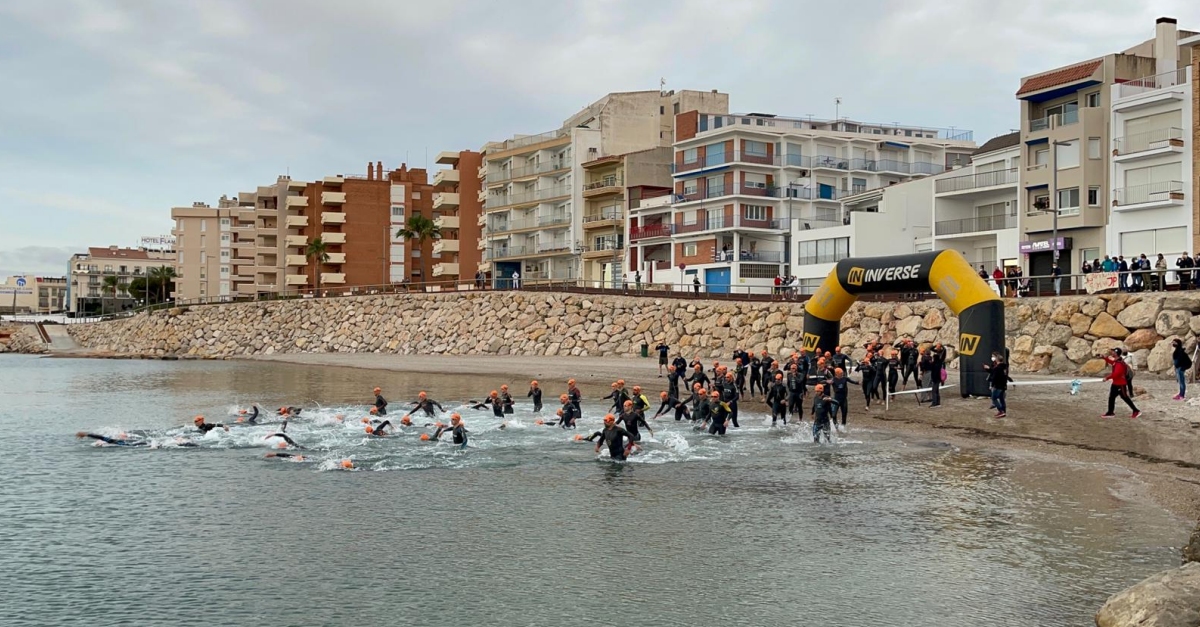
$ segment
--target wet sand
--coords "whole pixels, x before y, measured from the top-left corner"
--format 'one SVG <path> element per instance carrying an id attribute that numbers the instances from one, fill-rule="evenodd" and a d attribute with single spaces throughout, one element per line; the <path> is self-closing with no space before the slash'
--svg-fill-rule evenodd
<path id="1" fill-rule="evenodd" d="M 1135 421 L 1119 399 L 1116 418 L 1100 418 L 1106 407 L 1108 384 L 1085 383 L 1077 396 L 1069 395 L 1069 384 L 1014 387 L 1008 394 L 1008 418 L 995 420 L 987 399 L 962 399 L 955 388 L 945 391 L 941 408 L 919 407 L 912 395 L 897 397 L 889 410 L 873 406 L 870 412 L 864 412 L 861 393 L 851 392 L 850 426 L 885 430 L 937 439 L 964 446 L 997 448 L 1080 462 L 1110 465 L 1117 474 L 1136 472 L 1119 498 L 1151 500 L 1180 515 L 1200 519 L 1200 405 L 1194 397 L 1191 403 L 1170 400 L 1175 391 L 1175 382 L 1143 375 L 1135 378 L 1135 385 L 1148 393 L 1134 400 L 1145 414 Z M 257 357 L 253 360 L 405 372 L 471 374 L 542 380 L 545 387 L 554 392 L 566 378 L 576 378 L 584 390 L 606 388 L 609 382 L 621 377 L 655 392 L 667 382 L 658 378 L 657 357 L 641 359 L 546 356 L 471 356 L 356 354 L 286 354 Z M 1058 380 L 1071 377 L 1019 376 L 1018 381 Z M 743 408 L 761 401 L 745 399 Z M 1200 384 L 1193 396 L 1200 396 Z"/>

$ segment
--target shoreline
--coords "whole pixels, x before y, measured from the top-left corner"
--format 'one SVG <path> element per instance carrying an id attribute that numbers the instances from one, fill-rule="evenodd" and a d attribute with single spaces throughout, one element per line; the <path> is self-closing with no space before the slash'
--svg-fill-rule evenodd
<path id="1" fill-rule="evenodd" d="M 1127 409 L 1118 408 L 1118 418 L 1100 419 L 1107 397 L 1107 384 L 1086 384 L 1078 396 L 1069 396 L 1068 384 L 1020 387 L 1009 390 L 1009 418 L 993 420 L 987 399 L 963 399 L 950 389 L 941 408 L 918 407 L 911 397 L 901 397 L 886 413 L 881 407 L 865 413 L 858 389 L 851 391 L 850 426 L 942 440 L 961 446 L 990 448 L 1052 456 L 1061 460 L 1117 466 L 1135 473 L 1147 483 L 1145 497 L 1177 515 L 1193 520 L 1200 519 L 1200 409 L 1172 400 L 1174 382 L 1135 376 L 1135 385 L 1149 393 L 1134 400 L 1145 413 L 1143 419 L 1129 420 Z M 501 378 L 537 378 L 553 390 L 569 377 L 576 378 L 582 388 L 607 388 L 610 382 L 621 377 L 655 392 L 668 381 L 657 377 L 657 358 L 505 356 L 484 355 L 470 356 L 304 353 L 249 357 L 240 361 L 277 363 L 440 375 L 489 375 Z M 1014 376 L 1017 381 L 1057 380 L 1070 377 Z M 743 407 L 759 408 L 757 399 L 745 399 Z"/>

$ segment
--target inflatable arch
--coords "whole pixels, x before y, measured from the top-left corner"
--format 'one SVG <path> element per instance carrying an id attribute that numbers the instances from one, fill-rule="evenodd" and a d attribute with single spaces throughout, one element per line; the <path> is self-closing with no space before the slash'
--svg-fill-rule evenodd
<path id="1" fill-rule="evenodd" d="M 842 259 L 806 304 L 805 311 L 803 345 L 809 351 L 833 351 L 840 342 L 840 319 L 861 294 L 935 292 L 959 318 L 958 348 L 961 396 L 989 396 L 987 374 L 983 368 L 994 352 L 1005 354 L 1004 304 L 997 294 L 972 268 L 957 250 L 943 251 L 884 257 Z"/>

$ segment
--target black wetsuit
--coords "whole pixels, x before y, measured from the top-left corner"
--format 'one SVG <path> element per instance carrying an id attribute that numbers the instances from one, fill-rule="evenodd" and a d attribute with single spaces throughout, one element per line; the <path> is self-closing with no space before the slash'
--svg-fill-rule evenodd
<path id="1" fill-rule="evenodd" d="M 740 396 L 744 395 L 746 390 L 746 374 L 747 368 L 743 361 L 743 364 L 736 365 L 734 374 L 736 386 Z"/>
<path id="2" fill-rule="evenodd" d="M 412 411 L 422 410 L 426 415 L 430 417 L 434 416 L 434 407 L 436 407 L 438 411 L 445 412 L 444 408 L 438 402 L 428 398 L 420 399 L 412 402 Z M 380 415 L 384 415 L 382 411 Z"/>
<path id="3" fill-rule="evenodd" d="M 542 390 L 540 387 L 536 388 L 531 387 L 526 396 L 533 398 L 533 409 L 535 412 L 539 412 L 543 409 L 542 398 Z"/>
<path id="4" fill-rule="evenodd" d="M 630 412 L 624 412 L 617 417 L 617 422 L 623 425 L 625 429 L 630 435 L 631 439 L 636 442 L 641 440 L 641 436 L 639 426 L 645 426 L 649 431 L 650 427 L 646 422 L 642 413 L 635 410 Z"/>
<path id="5" fill-rule="evenodd" d="M 214 429 L 219 428 L 225 428 L 225 424 L 215 423 L 201 423 L 195 427 L 201 432 L 205 434 Z"/>
<path id="6" fill-rule="evenodd" d="M 888 360 L 877 353 L 871 362 L 874 371 L 872 396 L 876 399 L 882 400 L 882 394 L 884 393 L 887 375 Z"/>
<path id="7" fill-rule="evenodd" d="M 787 403 L 787 408 L 789 412 L 797 415 L 799 420 L 803 420 L 804 415 L 803 406 L 803 400 L 807 390 L 807 384 L 806 377 L 797 370 L 797 372 L 789 372 L 786 379 L 786 386 L 788 394 Z"/>
<path id="8" fill-rule="evenodd" d="M 256 421 L 260 414 L 259 408 L 255 404 L 252 408 L 253 413 L 246 419 L 249 424 L 256 424 Z"/>
<path id="9" fill-rule="evenodd" d="M 514 413 L 514 401 L 510 394 L 506 391 L 500 393 L 500 401 L 503 414 L 510 414 Z"/>
<path id="10" fill-rule="evenodd" d="M 782 419 L 784 424 L 787 425 L 787 406 L 786 401 L 789 393 L 785 384 L 781 381 L 777 381 L 771 385 L 770 389 L 767 393 L 766 398 L 772 409 L 772 425 L 775 426 L 777 419 Z"/>
<path id="11" fill-rule="evenodd" d="M 576 420 L 580 417 L 579 409 L 569 401 L 561 408 L 562 413 L 561 417 L 557 422 L 563 429 L 571 428 L 575 428 L 576 424 Z"/>
<path id="12" fill-rule="evenodd" d="M 710 383 L 709 377 L 701 370 L 693 372 L 692 376 L 685 381 L 689 386 L 699 383 L 703 387 L 708 387 Z"/>
<path id="13" fill-rule="evenodd" d="M 827 442 L 831 442 L 830 428 L 831 420 L 837 409 L 837 402 L 826 394 L 819 394 L 815 396 L 812 408 L 813 416 L 813 439 L 814 443 L 818 443 L 823 432 Z"/>
<path id="14" fill-rule="evenodd" d="M 274 433 L 265 438 L 277 437 L 281 438 L 288 444 L 294 447 L 299 449 L 303 447 L 296 443 L 294 440 L 284 433 Z"/>
<path id="15" fill-rule="evenodd" d="M 850 362 L 850 357 L 843 353 L 838 353 L 831 356 L 830 361 L 832 368 L 842 368 L 844 372 L 849 370 L 848 366 Z"/>
<path id="16" fill-rule="evenodd" d="M 504 414 L 504 410 L 502 403 L 499 399 L 493 399 L 489 397 L 477 404 L 472 406 L 473 409 L 484 409 L 491 407 L 492 410 L 495 417 L 503 418 Z"/>
<path id="17" fill-rule="evenodd" d="M 675 420 L 679 421 L 684 417 L 690 418 L 690 413 L 685 402 L 683 402 L 674 397 L 669 396 L 664 400 L 654 416 L 656 418 L 662 415 L 673 408 L 675 412 Z"/>
<path id="18" fill-rule="evenodd" d="M 447 431 L 451 432 L 453 439 L 453 443 L 461 447 L 465 448 L 468 441 L 467 435 L 468 431 L 462 424 L 456 426 L 446 425 L 438 428 L 433 437 L 434 440 L 439 439 L 442 434 Z"/>
<path id="19" fill-rule="evenodd" d="M 698 422 L 702 425 L 706 424 L 711 418 L 711 405 L 709 399 L 702 395 L 694 395 L 694 404 L 692 414 L 692 420 Z"/>
<path id="20" fill-rule="evenodd" d="M 628 394 L 624 388 L 616 388 L 608 395 L 601 400 L 613 399 L 613 404 L 611 408 L 614 412 L 623 411 L 625 401 L 630 399 Z"/>
<path id="21" fill-rule="evenodd" d="M 635 440 L 629 432 L 619 425 L 605 426 L 602 431 L 597 431 L 585 439 L 588 441 L 593 441 L 597 438 L 601 438 L 603 442 L 608 448 L 610 456 L 613 460 L 622 461 L 626 459 L 626 438 L 631 445 Z"/>
<path id="22" fill-rule="evenodd" d="M 910 376 L 915 376 L 915 384 L 920 385 L 919 377 L 917 377 L 917 369 L 919 353 L 915 346 L 906 345 L 901 347 L 900 352 L 900 359 L 902 366 L 901 371 L 903 384 L 906 388 Z"/>
<path id="23" fill-rule="evenodd" d="M 132 447 L 141 446 L 146 446 L 148 442 L 142 441 L 133 441 L 125 439 L 119 439 L 91 433 L 86 433 L 85 437 L 95 439 L 111 445 Z"/>
<path id="24" fill-rule="evenodd" d="M 639 394 L 631 399 L 634 403 L 634 409 L 638 412 L 644 415 L 647 410 L 652 406 L 644 394 Z"/>
<path id="25" fill-rule="evenodd" d="M 581 393 L 577 387 L 569 387 L 567 392 L 569 401 L 575 408 L 577 413 L 581 414 Z"/>
<path id="26" fill-rule="evenodd" d="M 727 430 L 726 423 L 729 418 L 731 412 L 727 405 L 722 402 L 712 403 L 708 433 L 712 435 L 725 435 Z"/>
<path id="27" fill-rule="evenodd" d="M 873 366 L 869 363 L 860 363 L 854 371 L 862 373 L 862 390 L 864 395 L 866 406 L 869 410 L 871 400 L 875 387 L 875 371 Z"/>
<path id="28" fill-rule="evenodd" d="M 386 410 L 388 403 L 381 395 L 382 394 L 377 394 L 375 398 L 374 405 L 377 411 L 377 414 L 381 416 L 387 415 L 387 410 Z"/>
<path id="29" fill-rule="evenodd" d="M 843 377 L 839 378 L 835 376 L 828 381 L 827 385 L 827 389 L 831 391 L 830 395 L 836 403 L 835 413 L 840 407 L 842 418 L 842 424 L 845 425 L 848 411 L 848 384 L 855 383 L 847 377 Z M 831 417 L 836 421 L 836 416 Z"/>
<path id="30" fill-rule="evenodd" d="M 899 371 L 901 367 L 901 362 L 897 357 L 893 356 L 887 360 L 887 379 L 888 391 L 890 394 L 894 394 L 899 380 Z"/>
<path id="31" fill-rule="evenodd" d="M 734 428 L 740 428 L 738 420 L 738 407 L 739 393 L 737 387 L 728 381 L 722 392 L 722 402 L 729 406 L 730 416 L 730 420 Z"/>
<path id="32" fill-rule="evenodd" d="M 374 426 L 372 430 L 371 435 L 379 437 L 384 437 L 388 435 L 385 431 L 385 429 L 391 426 L 390 420 L 386 420 L 381 422 Z"/>
<path id="33" fill-rule="evenodd" d="M 750 374 L 749 378 L 750 394 L 753 397 L 757 391 L 767 392 L 764 388 L 764 383 L 769 383 L 762 380 L 762 370 L 760 360 L 756 357 L 752 357 L 749 366 Z"/>

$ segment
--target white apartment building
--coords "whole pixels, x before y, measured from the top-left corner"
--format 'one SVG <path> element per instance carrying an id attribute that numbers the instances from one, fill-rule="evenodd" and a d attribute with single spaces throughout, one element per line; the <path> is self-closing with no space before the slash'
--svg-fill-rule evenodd
<path id="1" fill-rule="evenodd" d="M 990 276 L 996 267 L 1020 266 L 1020 238 L 1017 225 L 1020 208 L 1019 180 L 1021 148 L 1019 131 L 990 139 L 972 155 L 970 164 L 936 177 L 933 192 L 933 227 L 932 250 L 958 250 L 975 269 L 983 268 Z"/>
<path id="2" fill-rule="evenodd" d="M 479 268 L 501 286 L 516 272 L 525 282 L 578 280 L 582 275 L 582 254 L 588 246 L 584 232 L 585 180 L 584 164 L 609 155 L 617 155 L 672 145 L 676 112 L 699 108 L 728 111 L 728 95 L 717 92 L 684 91 L 678 93 L 653 91 L 609 94 L 565 121 L 559 129 L 536 135 L 515 137 L 503 142 L 490 142 L 482 148 L 484 162 L 477 173 L 483 181 L 479 195 L 485 204 L 479 222 L 483 231 L 479 245 L 485 253 Z"/>
<path id="3" fill-rule="evenodd" d="M 106 248 L 90 247 L 87 253 L 74 254 L 69 261 L 69 273 L 67 287 L 67 307 L 70 316 L 112 313 L 132 309 L 142 304 L 129 293 L 129 286 L 133 280 L 147 277 L 150 271 L 156 268 L 173 266 L 176 255 L 174 250 L 152 250 L 143 248 L 133 249 L 110 246 Z"/>
<path id="4" fill-rule="evenodd" d="M 171 216 L 175 224 L 171 234 L 176 238 L 177 256 L 174 265 L 176 276 L 172 298 L 179 300 L 192 300 L 255 294 L 254 258 L 256 246 L 255 211 L 253 207 L 240 206 L 236 198 L 232 199 L 222 196 L 217 208 L 198 201 L 190 207 L 172 207 Z"/>
<path id="5" fill-rule="evenodd" d="M 690 286 L 697 276 L 708 292 L 768 291 L 779 273 L 799 276 L 802 287 L 817 286 L 837 261 L 851 255 L 877 255 L 911 251 L 913 239 L 931 237 L 929 203 L 922 214 L 902 212 L 886 217 L 864 215 L 862 193 L 937 174 L 968 163 L 975 147 L 970 131 L 893 125 L 780 117 L 767 114 L 726 115 L 690 111 L 677 118 L 674 171 L 675 201 L 668 211 L 660 206 L 638 208 L 630 225 L 629 241 L 643 250 L 643 276 L 653 267 L 653 281 Z"/>
<path id="6" fill-rule="evenodd" d="M 1168 38 L 1159 53 L 1167 53 L 1167 58 L 1157 58 L 1158 66 L 1179 67 L 1156 75 L 1111 85 L 1111 123 L 1112 135 L 1110 180 L 1113 186 L 1106 244 L 1109 254 L 1130 257 L 1146 254 L 1150 258 L 1163 252 L 1172 268 L 1179 253 L 1190 252 L 1192 236 L 1196 228 L 1193 218 L 1193 169 L 1192 132 L 1196 121 L 1192 119 L 1193 83 L 1192 68 L 1169 56 L 1180 50 Z M 1200 43 L 1199 35 L 1179 41 L 1180 46 Z"/>

